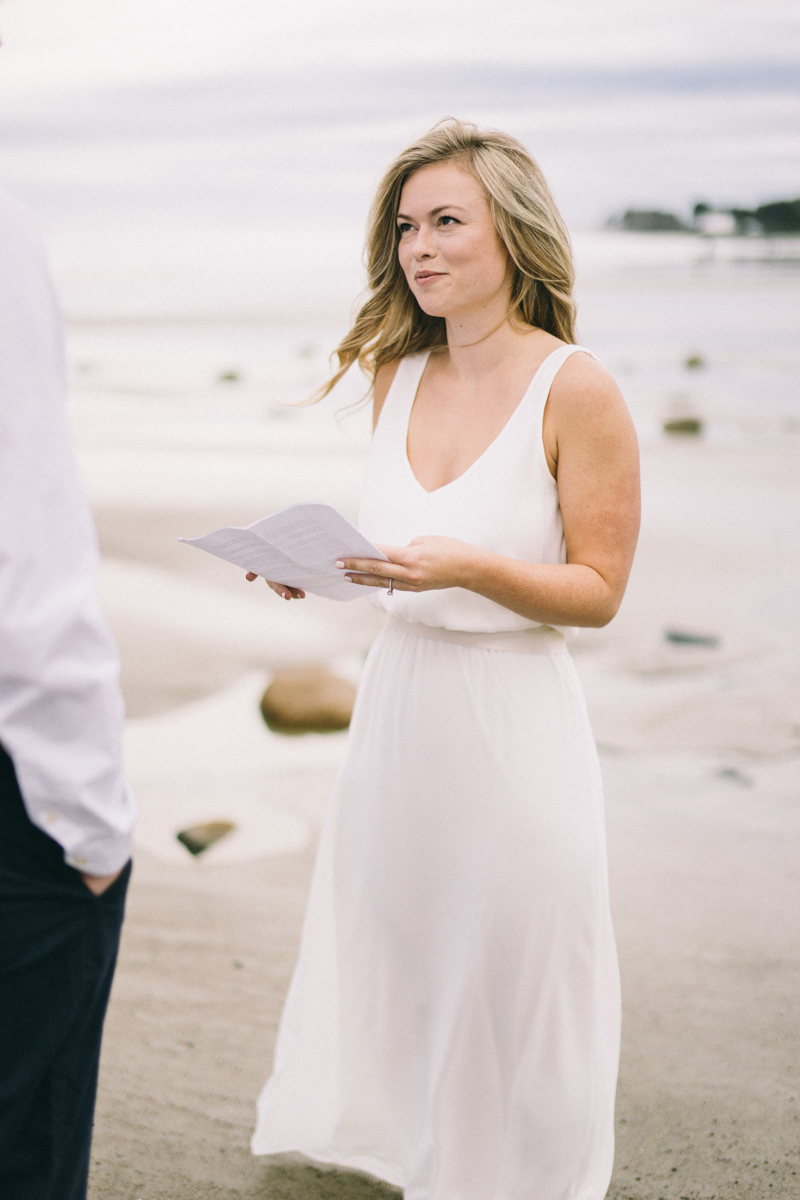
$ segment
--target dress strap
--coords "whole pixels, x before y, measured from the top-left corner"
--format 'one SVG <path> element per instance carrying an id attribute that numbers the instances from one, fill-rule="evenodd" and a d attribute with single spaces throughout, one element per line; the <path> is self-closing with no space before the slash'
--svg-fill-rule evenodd
<path id="1" fill-rule="evenodd" d="M 430 352 L 423 352 L 418 354 L 404 358 L 400 361 L 381 410 L 375 433 L 391 437 L 396 429 L 400 433 L 404 447 L 410 413 Z"/>
<path id="2" fill-rule="evenodd" d="M 582 353 L 596 359 L 595 355 L 590 351 L 579 345 L 570 344 L 560 348 L 554 352 L 545 360 L 535 378 L 532 390 L 534 411 L 538 410 L 540 427 L 543 420 L 545 407 L 555 378 L 563 365 L 571 356 L 577 353 Z"/>
<path id="3" fill-rule="evenodd" d="M 532 414 L 538 413 L 543 418 L 545 406 L 553 383 L 557 374 L 569 357 L 576 353 L 584 353 L 595 359 L 596 357 L 592 352 L 579 345 L 570 344 L 553 351 L 541 364 L 532 381 L 526 401 Z"/>

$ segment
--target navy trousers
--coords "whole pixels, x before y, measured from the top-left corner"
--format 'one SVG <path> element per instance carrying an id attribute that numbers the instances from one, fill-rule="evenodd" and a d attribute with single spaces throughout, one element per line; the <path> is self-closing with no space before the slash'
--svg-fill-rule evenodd
<path id="1" fill-rule="evenodd" d="M 85 1200 L 102 1028 L 116 959 L 131 863 L 103 895 L 95 898 L 74 870 L 65 864 L 61 846 L 29 822 L 10 757 L 0 748 L 0 1197 L 4 1200 Z"/>

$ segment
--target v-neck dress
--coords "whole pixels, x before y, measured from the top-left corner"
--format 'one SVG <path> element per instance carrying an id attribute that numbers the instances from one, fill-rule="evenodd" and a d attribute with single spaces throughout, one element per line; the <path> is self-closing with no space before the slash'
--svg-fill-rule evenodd
<path id="1" fill-rule="evenodd" d="M 609 907 L 601 779 L 586 707 L 562 630 L 534 623 L 462 588 L 423 593 L 372 591 L 370 596 L 390 617 L 368 656 L 351 724 L 348 747 L 322 834 L 297 964 L 281 1020 L 272 1075 L 259 1098 L 254 1154 L 296 1151 L 321 1162 L 363 1170 L 403 1189 L 405 1200 L 602 1200 L 609 1184 L 613 1154 L 613 1114 L 619 1043 L 619 978 Z M 407 456 L 408 421 L 427 355 L 403 359 L 383 406 L 370 455 L 359 526 L 374 541 L 402 546 L 420 534 L 452 536 L 515 558 L 548 564 L 566 561 L 558 494 L 542 448 L 542 417 L 552 381 L 564 361 L 581 347 L 563 346 L 546 358 L 507 424 L 481 457 L 454 482 L 428 493 L 415 478 Z"/>

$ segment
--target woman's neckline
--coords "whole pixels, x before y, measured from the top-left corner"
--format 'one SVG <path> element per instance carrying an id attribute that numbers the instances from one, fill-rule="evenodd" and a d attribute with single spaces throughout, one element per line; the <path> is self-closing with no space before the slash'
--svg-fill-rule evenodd
<path id="1" fill-rule="evenodd" d="M 560 353 L 568 344 L 566 343 L 549 352 L 537 367 L 523 394 L 500 430 L 479 455 L 455 478 L 432 489 L 425 488 L 416 475 L 410 461 L 408 450 L 408 437 L 411 417 L 418 392 L 432 350 L 427 352 L 408 411 L 406 423 L 403 456 L 410 475 L 419 489 L 427 495 L 434 495 L 454 485 L 463 479 L 482 461 L 504 436 L 517 414 L 523 407 L 540 373 L 548 361 L 556 354 Z"/>

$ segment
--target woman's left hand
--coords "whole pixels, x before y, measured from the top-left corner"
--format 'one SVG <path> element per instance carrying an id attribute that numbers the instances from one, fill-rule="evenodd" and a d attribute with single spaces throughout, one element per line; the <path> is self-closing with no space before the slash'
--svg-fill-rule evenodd
<path id="1" fill-rule="evenodd" d="M 416 537 L 404 548 L 379 545 L 380 549 L 390 561 L 354 558 L 339 559 L 335 565 L 346 572 L 345 577 L 360 586 L 389 588 L 391 579 L 393 590 L 417 592 L 455 587 L 469 587 L 468 581 L 480 556 L 486 552 L 477 547 L 453 538 L 434 536 Z"/>

